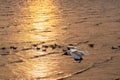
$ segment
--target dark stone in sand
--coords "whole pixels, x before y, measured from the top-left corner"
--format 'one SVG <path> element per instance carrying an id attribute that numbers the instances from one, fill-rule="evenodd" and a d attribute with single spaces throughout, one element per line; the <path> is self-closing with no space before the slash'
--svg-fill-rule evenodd
<path id="1" fill-rule="evenodd" d="M 118 79 L 114 79 L 116 80 L 120 80 L 120 78 L 116 78 Z"/>
<path id="2" fill-rule="evenodd" d="M 4 50 L 7 48 L 3 47 L 0 49 Z"/>
<path id="3" fill-rule="evenodd" d="M 118 49 L 118 47 L 116 46 L 112 46 L 111 50 L 112 49 Z"/>
<path id="4" fill-rule="evenodd" d="M 42 42 L 40 43 L 44 43 L 46 42 Z"/>
<path id="5" fill-rule="evenodd" d="M 66 50 L 64 49 L 61 50 L 64 52 L 66 52 Z"/>
<path id="6" fill-rule="evenodd" d="M 17 47 L 11 46 L 10 45 L 10 49 L 17 49 Z"/>
<path id="7" fill-rule="evenodd" d="M 6 27 L 0 27 L 0 29 L 4 29 Z"/>
<path id="8" fill-rule="evenodd" d="M 38 45 L 36 44 L 31 45 L 35 47 Z"/>
<path id="9" fill-rule="evenodd" d="M 46 52 L 46 49 L 41 50 L 45 52 Z"/>
<path id="10" fill-rule="evenodd" d="M 43 48 L 48 48 L 48 46 L 46 45 L 42 45 Z"/>
<path id="11" fill-rule="evenodd" d="M 35 49 L 40 50 L 40 48 L 38 47 Z"/>
<path id="12" fill-rule="evenodd" d="M 52 45 L 56 48 L 60 48 L 63 47 L 57 44 Z"/>
<path id="13" fill-rule="evenodd" d="M 54 44 L 55 47 L 57 47 L 57 44 Z"/>
<path id="14" fill-rule="evenodd" d="M 50 45 L 51 48 L 54 49 L 56 48 L 56 45 Z"/>
<path id="15" fill-rule="evenodd" d="M 98 23 L 94 25 L 98 26 L 103 23 Z"/>
<path id="16" fill-rule="evenodd" d="M 62 46 L 58 45 L 57 44 L 57 48 L 62 48 Z"/>
<path id="17" fill-rule="evenodd" d="M 68 44 L 69 46 L 73 46 L 73 44 Z"/>
<path id="18" fill-rule="evenodd" d="M 89 47 L 93 48 L 95 44 L 88 44 Z"/>
<path id="19" fill-rule="evenodd" d="M 120 46 L 118 46 L 119 47 L 120 49 Z"/>
<path id="20" fill-rule="evenodd" d="M 10 25 L 6 26 L 8 28 L 11 26 L 8 26 Z"/>
<path id="21" fill-rule="evenodd" d="M 58 48 L 62 48 L 62 46 L 58 46 Z"/>

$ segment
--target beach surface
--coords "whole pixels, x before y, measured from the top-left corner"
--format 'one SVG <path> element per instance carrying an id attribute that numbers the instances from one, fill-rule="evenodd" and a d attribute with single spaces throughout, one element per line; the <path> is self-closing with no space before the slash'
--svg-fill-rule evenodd
<path id="1" fill-rule="evenodd" d="M 120 0 L 0 0 L 0 80 L 120 80 Z M 84 51 L 84 50 L 88 51 L 89 55 L 83 56 L 83 60 L 79 63 L 74 60 L 71 56 L 67 55 L 63 55 L 63 49 L 66 49 L 67 44 L 71 44 L 79 49 Z"/>

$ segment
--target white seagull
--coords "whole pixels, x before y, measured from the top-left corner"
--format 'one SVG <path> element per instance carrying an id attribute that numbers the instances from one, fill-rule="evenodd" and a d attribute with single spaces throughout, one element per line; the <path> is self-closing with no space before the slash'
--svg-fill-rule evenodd
<path id="1" fill-rule="evenodd" d="M 88 55 L 88 52 L 86 51 L 81 51 L 76 48 L 77 47 L 71 46 L 67 46 L 67 51 L 66 52 L 67 54 L 72 56 L 74 59 L 75 60 L 79 62 L 81 62 L 83 60 L 82 56 L 84 55 Z"/>

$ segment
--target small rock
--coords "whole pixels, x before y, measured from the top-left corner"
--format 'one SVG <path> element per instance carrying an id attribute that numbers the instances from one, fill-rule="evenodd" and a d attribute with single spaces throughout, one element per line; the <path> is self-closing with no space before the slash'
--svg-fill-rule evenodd
<path id="1" fill-rule="evenodd" d="M 58 45 L 58 48 L 62 48 L 62 46 Z"/>
<path id="2" fill-rule="evenodd" d="M 6 27 L 0 27 L 0 29 L 4 29 Z"/>
<path id="3" fill-rule="evenodd" d="M 54 45 L 50 45 L 51 48 L 54 49 L 57 47 Z"/>
<path id="4" fill-rule="evenodd" d="M 45 52 L 46 52 L 46 49 L 41 50 Z"/>
<path id="5" fill-rule="evenodd" d="M 64 52 L 66 52 L 66 50 L 64 49 L 61 50 Z"/>
<path id="6" fill-rule="evenodd" d="M 40 48 L 38 47 L 35 49 L 40 50 Z"/>
<path id="7" fill-rule="evenodd" d="M 69 46 L 73 46 L 73 44 L 68 44 Z"/>
<path id="8" fill-rule="evenodd" d="M 57 45 L 59 44 L 55 44 L 53 45 L 57 48 L 61 48 L 63 46 Z"/>
<path id="9" fill-rule="evenodd" d="M 48 48 L 48 46 L 46 45 L 42 45 L 43 48 Z"/>
<path id="10" fill-rule="evenodd" d="M 17 47 L 11 46 L 10 45 L 10 49 L 15 49 L 13 50 L 17 49 Z"/>
<path id="11" fill-rule="evenodd" d="M 57 45 L 57 48 L 62 48 L 62 46 L 61 45 Z"/>
<path id="12" fill-rule="evenodd" d="M 116 80 L 120 80 L 120 78 L 116 78 L 118 79 L 114 79 Z"/>
<path id="13" fill-rule="evenodd" d="M 112 49 L 118 49 L 118 47 L 116 46 L 112 46 L 111 50 Z"/>
<path id="14" fill-rule="evenodd" d="M 36 44 L 31 45 L 35 47 L 38 45 Z"/>
<path id="15" fill-rule="evenodd" d="M 41 42 L 42 44 L 46 42 Z"/>
<path id="16" fill-rule="evenodd" d="M 4 50 L 7 48 L 3 47 L 0 49 Z"/>
<path id="17" fill-rule="evenodd" d="M 120 46 L 118 46 L 119 47 L 120 49 Z"/>
<path id="18" fill-rule="evenodd" d="M 57 47 L 57 44 L 54 44 L 55 47 Z"/>
<path id="19" fill-rule="evenodd" d="M 88 44 L 89 47 L 93 48 L 94 46 L 94 44 Z"/>

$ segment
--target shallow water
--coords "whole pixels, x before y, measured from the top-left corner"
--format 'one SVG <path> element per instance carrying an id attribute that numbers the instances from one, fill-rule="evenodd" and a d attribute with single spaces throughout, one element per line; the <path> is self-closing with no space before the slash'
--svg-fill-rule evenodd
<path id="1" fill-rule="evenodd" d="M 2 0 L 0 2 L 1 3 L 0 8 L 1 6 L 0 15 L 1 19 L 0 21 L 0 25 L 1 31 L 0 35 L 4 35 L 4 37 L 1 37 L 1 41 L 5 42 L 6 41 L 24 42 L 39 41 L 48 41 L 57 39 L 55 37 L 61 34 L 62 33 L 64 33 L 65 32 L 61 30 L 61 25 L 59 25 L 59 23 L 62 19 L 61 14 L 60 16 L 60 11 L 57 6 L 54 5 L 53 1 L 45 0 L 46 1 L 36 0 L 37 1 L 29 0 L 24 1 L 22 0 L 18 1 L 18 0 L 13 1 L 9 0 L 2 1 Z"/>
<path id="2" fill-rule="evenodd" d="M 69 56 L 65 56 L 61 55 L 63 53 L 62 50 L 67 44 L 76 44 L 79 48 L 79 44 L 85 44 L 91 41 L 88 40 L 93 40 L 98 38 L 98 36 L 101 37 L 100 35 L 104 35 L 104 29 L 101 33 L 100 31 L 103 29 L 98 26 L 105 23 L 103 22 L 107 22 L 113 20 L 113 18 L 119 20 L 117 16 L 120 12 L 115 8 L 119 8 L 118 3 L 113 0 L 109 0 L 108 4 L 103 0 L 99 1 L 97 0 L 93 0 L 92 2 L 88 0 L 0 0 L 0 80 L 37 80 L 55 80 L 64 77 L 69 76 L 75 73 L 85 69 L 90 66 L 91 66 L 91 63 L 86 61 L 85 63 L 80 63 L 80 64 L 76 62 Z M 86 47 L 87 45 L 81 47 L 87 49 Z M 113 29 L 110 31 L 118 31 Z M 99 31 L 100 33 L 97 32 Z M 56 46 L 55 48 L 53 47 Z"/>
<path id="3" fill-rule="evenodd" d="M 72 71 L 72 67 L 68 68 L 62 68 L 62 67 L 71 65 L 71 63 L 67 63 L 67 59 L 63 65 L 62 59 L 66 58 L 64 57 L 60 54 L 62 50 L 63 49 L 58 48 L 54 50 L 50 47 L 47 48 L 47 49 L 43 47 L 43 45 L 47 45 L 48 46 L 56 44 L 62 47 L 65 42 L 64 41 L 69 37 L 65 35 L 70 34 L 66 31 L 70 24 L 69 23 L 64 17 L 68 16 L 67 12 L 70 11 L 72 15 L 76 11 L 71 11 L 72 6 L 70 9 L 67 5 L 64 5 L 64 3 L 67 4 L 68 0 L 67 2 L 62 1 L 50 0 L 13 0 L 15 1 L 9 0 L 0 0 L 0 44 L 1 48 L 0 52 L 1 54 L 0 59 L 1 57 L 0 64 L 0 79 L 22 80 L 21 79 L 27 80 L 34 79 L 47 80 L 60 78 L 64 76 L 70 75 Z M 49 55 L 49 54 L 53 54 L 54 55 Z M 77 19 L 77 14 L 76 17 Z"/>

